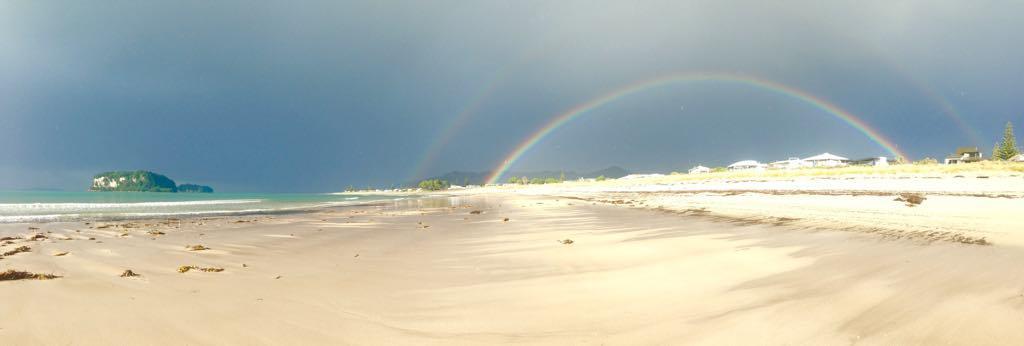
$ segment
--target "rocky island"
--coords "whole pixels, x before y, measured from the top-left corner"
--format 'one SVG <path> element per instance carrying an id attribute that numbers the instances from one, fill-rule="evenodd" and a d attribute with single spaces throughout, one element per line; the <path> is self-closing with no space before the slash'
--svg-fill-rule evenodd
<path id="1" fill-rule="evenodd" d="M 192 184 L 182 184 L 177 187 L 178 192 L 185 193 L 213 193 L 213 189 L 208 186 Z"/>
<path id="2" fill-rule="evenodd" d="M 100 173 L 94 176 L 90 191 L 101 192 L 110 192 L 114 191 L 123 192 L 189 192 L 212 193 L 213 189 L 208 186 L 189 184 L 176 185 L 174 181 L 166 176 L 152 172 L 138 170 L 140 171 L 117 171 Z"/>

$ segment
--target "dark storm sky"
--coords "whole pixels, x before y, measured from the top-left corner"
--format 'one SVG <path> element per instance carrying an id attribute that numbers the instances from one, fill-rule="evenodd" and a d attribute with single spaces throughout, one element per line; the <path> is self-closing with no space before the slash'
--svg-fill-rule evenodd
<path id="1" fill-rule="evenodd" d="M 490 170 L 520 141 L 563 110 L 630 83 L 670 73 L 714 71 L 754 75 L 805 90 L 856 114 L 915 158 L 946 155 L 959 145 L 976 144 L 989 153 L 1006 120 L 1024 124 L 1023 3 L 1006 1 L 788 1 L 767 3 L 763 1 L 369 1 L 365 2 L 133 1 L 7 1 L 0 3 L 0 189 L 48 187 L 84 190 L 94 172 L 119 169 L 145 169 L 164 173 L 181 182 L 207 183 L 226 191 L 336 191 L 347 185 L 385 185 L 408 181 L 428 149 L 470 103 L 480 105 L 422 172 L 438 174 L 453 170 Z M 853 157 L 885 155 L 885 151 L 847 124 L 792 98 L 740 85 L 697 83 L 648 90 L 600 108 L 554 132 L 519 161 L 512 170 L 593 170 L 616 164 L 638 171 L 679 171 L 697 163 L 719 165 L 750 158 L 766 161 L 831 152 Z M 971 129 L 961 128 L 943 110 L 949 104 Z M 488 86 L 494 90 L 484 98 L 476 98 Z"/>

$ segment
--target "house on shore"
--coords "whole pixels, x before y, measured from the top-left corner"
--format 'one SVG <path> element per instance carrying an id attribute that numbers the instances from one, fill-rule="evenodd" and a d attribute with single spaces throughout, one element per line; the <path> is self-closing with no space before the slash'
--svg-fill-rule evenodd
<path id="1" fill-rule="evenodd" d="M 759 171 L 763 171 L 767 166 L 754 160 L 742 160 L 734 163 L 728 166 L 728 169 L 734 171 L 744 171 L 748 170 Z"/>
<path id="2" fill-rule="evenodd" d="M 889 165 L 887 157 L 873 157 L 871 158 L 867 158 L 849 161 L 848 165 L 865 166 L 869 166 L 884 167 Z"/>
<path id="3" fill-rule="evenodd" d="M 662 177 L 665 175 L 663 174 L 657 173 L 654 173 L 650 174 L 631 174 L 624 176 L 618 179 L 626 180 L 639 179 L 653 178 Z"/>
<path id="4" fill-rule="evenodd" d="M 944 161 L 945 164 L 957 164 L 974 162 L 978 162 L 983 160 L 983 155 L 977 147 L 958 147 L 955 154 L 949 155 Z"/>
<path id="5" fill-rule="evenodd" d="M 850 159 L 832 154 L 826 152 L 825 153 L 803 159 L 807 162 L 813 167 L 838 167 L 847 165 Z"/>
<path id="6" fill-rule="evenodd" d="M 1009 159 L 1009 161 L 1014 162 L 1024 162 L 1024 154 L 1018 154 Z"/>
<path id="7" fill-rule="evenodd" d="M 707 167 L 700 165 L 697 166 L 692 168 L 688 170 L 688 174 L 701 174 L 710 173 L 711 169 Z"/>
<path id="8" fill-rule="evenodd" d="M 810 163 L 804 160 L 797 157 L 791 157 L 786 160 L 772 162 L 768 164 L 768 169 L 784 169 L 789 170 L 810 167 Z"/>

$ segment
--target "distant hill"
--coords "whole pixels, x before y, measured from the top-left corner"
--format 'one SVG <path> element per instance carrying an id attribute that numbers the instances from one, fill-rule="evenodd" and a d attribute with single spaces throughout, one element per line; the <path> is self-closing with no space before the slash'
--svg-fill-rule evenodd
<path id="1" fill-rule="evenodd" d="M 592 172 L 579 173 L 574 171 L 554 171 L 510 172 L 505 175 L 507 177 L 521 177 L 525 176 L 529 179 L 538 178 L 559 178 L 564 172 L 565 180 L 575 180 L 581 178 L 595 178 L 602 175 L 608 178 L 619 178 L 630 174 L 626 169 L 617 166 L 613 166 L 604 169 Z M 432 177 L 427 179 L 438 179 L 447 181 L 452 184 L 457 185 L 482 185 L 486 178 L 490 176 L 491 172 L 453 171 L 440 176 Z M 415 184 L 410 184 L 410 186 L 415 186 Z"/>
<path id="2" fill-rule="evenodd" d="M 192 184 L 182 184 L 177 186 L 177 191 L 183 193 L 212 193 L 214 192 L 212 188 L 208 186 Z"/>
<path id="3" fill-rule="evenodd" d="M 592 172 L 588 174 L 588 178 L 593 177 L 603 176 L 607 178 L 617 179 L 626 176 L 630 174 L 626 169 L 616 166 L 612 166 L 598 171 Z"/>
<path id="4" fill-rule="evenodd" d="M 207 186 L 191 184 L 184 184 L 179 186 L 171 179 L 164 175 L 147 171 L 137 170 L 139 171 L 118 171 L 106 172 L 95 175 L 89 190 L 97 192 L 110 192 L 114 191 L 127 192 L 166 192 L 171 193 L 180 192 L 213 192 L 213 189 Z"/>

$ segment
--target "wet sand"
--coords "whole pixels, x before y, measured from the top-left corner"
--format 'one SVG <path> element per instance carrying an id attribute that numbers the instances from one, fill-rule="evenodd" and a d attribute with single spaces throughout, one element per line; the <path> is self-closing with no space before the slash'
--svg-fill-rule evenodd
<path id="1" fill-rule="evenodd" d="M 0 258 L 0 271 L 13 269 L 61 276 L 51 280 L 1 281 L 0 339 L 6 344 L 686 344 L 1006 344 L 1024 341 L 1024 271 L 1020 271 L 1024 250 L 1011 244 L 975 245 L 943 241 L 927 242 L 783 224 L 730 222 L 705 216 L 547 196 L 492 193 L 483 195 L 398 202 L 394 204 L 287 216 L 143 221 L 89 224 L 64 223 L 0 225 L 0 237 L 17 237 L 0 252 L 24 245 L 32 250 Z M 177 271 L 180 266 L 225 269 L 221 272 Z M 142 276 L 120 277 L 126 269 Z M 46 239 L 26 240 L 32 234 L 43 234 Z M 207 250 L 191 251 L 189 245 L 203 245 Z"/>

